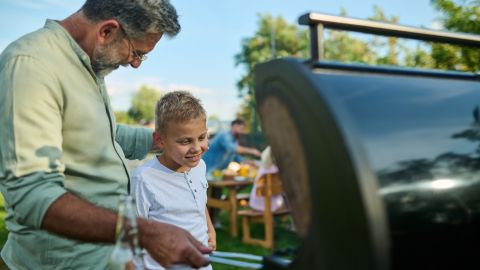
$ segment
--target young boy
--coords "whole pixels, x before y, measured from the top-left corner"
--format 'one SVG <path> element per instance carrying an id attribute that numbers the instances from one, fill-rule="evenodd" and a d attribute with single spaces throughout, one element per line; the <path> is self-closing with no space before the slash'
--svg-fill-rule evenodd
<path id="1" fill-rule="evenodd" d="M 164 95 L 156 105 L 156 117 L 154 139 L 155 146 L 163 150 L 162 154 L 155 157 L 134 170 L 132 182 L 132 191 L 136 199 L 137 216 L 171 224 L 178 226 L 190 232 L 199 241 L 215 250 L 216 246 L 216 235 L 206 207 L 208 184 L 206 178 L 206 165 L 201 158 L 208 148 L 208 142 L 206 122 L 206 113 L 199 100 L 187 92 L 183 91 L 176 91 Z M 165 269 L 146 253 L 145 260 L 146 269 Z M 201 269 L 213 269 L 209 266 Z"/>

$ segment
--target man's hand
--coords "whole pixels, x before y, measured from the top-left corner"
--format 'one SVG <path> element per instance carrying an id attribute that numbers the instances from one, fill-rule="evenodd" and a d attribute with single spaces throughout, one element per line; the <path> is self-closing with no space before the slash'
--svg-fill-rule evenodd
<path id="1" fill-rule="evenodd" d="M 250 154 L 257 157 L 261 157 L 261 152 L 258 150 L 254 148 L 250 148 Z"/>
<path id="2" fill-rule="evenodd" d="M 153 258 L 163 266 L 167 268 L 174 264 L 185 264 L 195 268 L 207 266 L 210 262 L 202 255 L 211 253 L 211 249 L 204 246 L 198 241 L 188 232 L 178 227 L 169 224 L 150 221 L 143 219 L 138 219 L 140 235 L 140 245 L 145 248 Z"/>

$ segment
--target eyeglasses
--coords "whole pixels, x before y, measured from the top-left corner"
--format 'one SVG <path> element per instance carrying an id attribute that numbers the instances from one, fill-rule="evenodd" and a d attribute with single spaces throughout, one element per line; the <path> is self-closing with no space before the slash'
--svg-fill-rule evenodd
<path id="1" fill-rule="evenodd" d="M 128 35 L 125 30 L 122 26 L 123 25 L 119 24 L 120 28 L 125 36 L 129 44 L 129 48 L 132 47 L 133 49 L 134 58 L 139 61 L 142 62 L 148 59 L 147 54 L 140 51 L 136 49 Z"/>

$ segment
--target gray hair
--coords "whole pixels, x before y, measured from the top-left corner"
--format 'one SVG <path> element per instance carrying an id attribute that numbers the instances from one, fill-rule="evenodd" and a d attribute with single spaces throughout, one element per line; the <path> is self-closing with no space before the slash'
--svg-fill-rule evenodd
<path id="1" fill-rule="evenodd" d="M 164 33 L 171 37 L 177 35 L 180 30 L 180 26 L 178 22 L 178 16 L 175 9 L 168 0 L 87 0 L 81 9 L 89 20 L 96 22 L 103 20 L 114 19 L 119 21 L 130 37 L 138 38 L 147 33 L 155 34 Z"/>
<path id="2" fill-rule="evenodd" d="M 164 95 L 157 103 L 155 114 L 155 130 L 164 134 L 169 122 L 173 121 L 182 123 L 194 119 L 201 118 L 206 121 L 206 112 L 202 105 L 200 100 L 196 98 L 187 91 L 174 91 Z"/>

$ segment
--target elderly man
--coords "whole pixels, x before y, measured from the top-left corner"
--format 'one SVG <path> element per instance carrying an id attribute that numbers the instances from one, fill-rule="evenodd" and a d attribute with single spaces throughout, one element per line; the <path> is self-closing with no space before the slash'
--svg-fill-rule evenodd
<path id="1" fill-rule="evenodd" d="M 80 10 L 62 21 L 47 20 L 44 27 L 19 39 L 8 46 L 0 56 L 0 186 L 7 209 L 6 221 L 9 237 L 1 253 L 2 260 L 11 269 L 105 269 L 115 239 L 116 209 L 119 196 L 128 192 L 130 178 L 124 158 L 142 159 L 152 147 L 152 130 L 116 125 L 103 78 L 121 65 L 138 68 L 159 41 L 163 35 L 175 36 L 180 30 L 175 9 L 167 0 L 87 0 Z M 202 255 L 211 251 L 199 243 L 187 232 L 171 225 L 138 219 L 140 244 L 163 266 L 180 263 L 198 267 L 208 265 L 208 260 Z"/>

